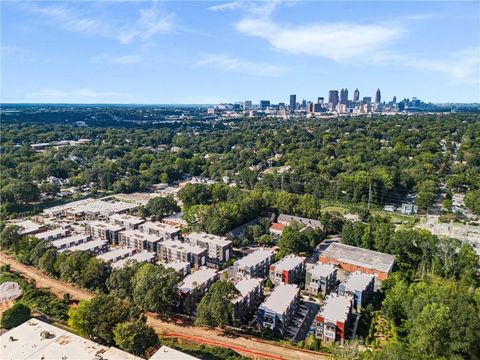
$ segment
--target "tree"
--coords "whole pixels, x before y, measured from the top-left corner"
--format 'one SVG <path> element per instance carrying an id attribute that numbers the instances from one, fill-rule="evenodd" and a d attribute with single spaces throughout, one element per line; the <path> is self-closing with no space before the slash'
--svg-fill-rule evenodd
<path id="1" fill-rule="evenodd" d="M 143 356 L 146 349 L 159 344 L 159 340 L 153 328 L 146 325 L 144 321 L 140 320 L 136 320 L 132 321 L 128 321 L 118 324 L 113 330 L 115 344 L 123 350 L 138 356 Z"/>
<path id="2" fill-rule="evenodd" d="M 92 256 L 89 252 L 81 251 L 67 252 L 65 258 L 61 256 L 57 257 L 57 262 L 60 262 L 59 267 L 59 271 L 61 279 L 65 281 L 75 283 L 81 279 L 83 272 Z"/>
<path id="3" fill-rule="evenodd" d="M 122 299 L 132 299 L 133 295 L 133 279 L 137 271 L 143 264 L 139 262 L 135 261 L 128 261 L 123 267 L 119 268 L 113 270 L 105 283 L 110 294 L 114 295 Z"/>
<path id="4" fill-rule="evenodd" d="M 474 214 L 480 215 L 480 190 L 475 190 L 477 191 L 469 191 L 467 192 L 464 200 L 465 206 L 471 210 Z"/>
<path id="5" fill-rule="evenodd" d="M 69 318 L 68 322 L 69 326 L 83 336 L 106 345 L 114 345 L 114 337 L 113 330 L 117 324 L 129 320 L 131 308 L 128 305 L 115 297 L 111 295 L 100 295 L 90 300 L 82 300 L 77 307 L 72 307 L 69 312 Z"/>
<path id="6" fill-rule="evenodd" d="M 190 206 L 197 205 L 206 204 L 210 202 L 212 197 L 210 188 L 208 185 L 200 184 L 187 184 L 184 188 L 179 191 L 178 195 L 180 199 L 187 208 L 192 207 Z"/>
<path id="7" fill-rule="evenodd" d="M 280 249 L 279 256 L 284 256 L 290 254 L 297 254 L 309 250 L 309 243 L 308 238 L 304 232 L 300 232 L 301 226 L 297 224 L 293 224 L 286 227 L 283 232 L 278 243 Z"/>
<path id="8" fill-rule="evenodd" d="M 52 196 L 56 195 L 60 190 L 60 186 L 58 184 L 50 183 L 42 183 L 39 188 L 41 192 L 46 194 Z"/>
<path id="9" fill-rule="evenodd" d="M 19 226 L 15 225 L 7 225 L 1 232 L 0 236 L 0 240 L 1 248 L 4 249 L 10 249 L 17 242 L 18 242 L 21 237 L 20 232 L 21 230 Z"/>
<path id="10" fill-rule="evenodd" d="M 218 281 L 213 284 L 201 300 L 197 308 L 196 324 L 206 325 L 212 327 L 220 327 L 224 328 L 228 325 L 231 325 L 233 320 L 233 303 L 231 302 L 239 293 L 234 284 L 228 281 Z"/>
<path id="11" fill-rule="evenodd" d="M 109 276 L 111 271 L 110 265 L 99 259 L 95 257 L 91 257 L 85 265 L 82 272 L 77 280 L 77 284 L 85 288 L 92 290 L 96 290 L 103 291 L 107 289 L 105 283 Z"/>
<path id="12" fill-rule="evenodd" d="M 157 197 L 150 199 L 145 207 L 145 215 L 151 216 L 156 220 L 160 220 L 167 216 L 171 215 L 181 210 L 180 209 L 175 199 L 171 195 L 166 197 Z"/>
<path id="13" fill-rule="evenodd" d="M 55 264 L 57 257 L 57 250 L 53 248 L 50 248 L 46 250 L 46 251 L 41 257 L 38 261 L 38 265 L 39 269 L 49 275 L 56 275 Z"/>
<path id="14" fill-rule="evenodd" d="M 133 301 L 139 308 L 145 311 L 151 311 L 159 313 L 165 313 L 170 307 L 176 303 L 178 294 L 178 285 L 181 279 L 181 275 L 173 269 L 151 264 L 143 264 L 138 270 L 133 278 Z"/>
<path id="15" fill-rule="evenodd" d="M 15 303 L 11 308 L 4 311 L 2 315 L 1 322 L 1 327 L 3 328 L 10 329 L 19 325 L 30 319 L 31 315 L 31 311 L 29 307 L 21 303 Z"/>

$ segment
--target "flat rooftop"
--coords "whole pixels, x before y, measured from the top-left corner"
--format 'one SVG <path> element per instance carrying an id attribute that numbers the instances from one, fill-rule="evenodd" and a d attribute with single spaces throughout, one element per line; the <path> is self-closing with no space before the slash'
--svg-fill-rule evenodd
<path id="1" fill-rule="evenodd" d="M 53 246 L 58 248 L 63 246 L 66 245 L 79 241 L 87 242 L 89 238 L 89 235 L 83 234 L 78 234 L 70 236 L 67 237 L 52 241 L 51 243 Z"/>
<path id="2" fill-rule="evenodd" d="M 122 268 L 126 263 L 130 261 L 143 262 L 149 262 L 155 259 L 156 254 L 153 252 L 141 252 L 133 255 L 127 258 L 112 263 L 112 268 Z"/>
<path id="3" fill-rule="evenodd" d="M 222 247 L 230 245 L 232 242 L 228 240 L 224 237 L 205 233 L 205 232 L 198 233 L 194 232 L 192 232 L 186 236 L 186 241 L 200 241 L 205 242 L 211 244 L 217 245 Z"/>
<path id="4" fill-rule="evenodd" d="M 161 246 L 170 249 L 178 251 L 187 252 L 198 255 L 206 251 L 207 250 L 199 246 L 191 245 L 187 243 L 184 243 L 180 241 L 172 240 L 168 240 L 161 243 Z"/>
<path id="5" fill-rule="evenodd" d="M 334 265 L 330 264 L 317 263 L 315 266 L 307 270 L 309 273 L 316 277 L 327 277 L 334 272 L 335 272 L 336 269 Z"/>
<path id="6" fill-rule="evenodd" d="M 66 229 L 60 228 L 57 228 L 50 230 L 34 234 L 33 236 L 37 238 L 38 239 L 47 239 L 50 237 L 56 237 L 60 235 L 64 235 L 67 231 Z"/>
<path id="7" fill-rule="evenodd" d="M 206 283 L 217 275 L 217 271 L 216 270 L 203 267 L 197 271 L 185 277 L 185 278 L 179 287 L 180 291 L 185 293 L 193 290 L 201 286 Z"/>
<path id="8" fill-rule="evenodd" d="M 374 278 L 374 275 L 361 273 L 362 272 L 354 272 L 349 275 L 345 282 L 345 289 L 348 290 L 353 291 L 357 290 L 361 291 L 365 289 Z"/>
<path id="9" fill-rule="evenodd" d="M 131 239 L 132 238 L 139 240 L 146 241 L 153 243 L 155 243 L 161 241 L 161 239 L 158 235 L 150 234 L 146 233 L 139 230 L 124 230 L 119 233 L 123 236 Z"/>
<path id="10" fill-rule="evenodd" d="M 73 251 L 87 251 L 103 246 L 107 244 L 107 241 L 103 240 L 93 240 L 95 241 L 90 241 L 85 243 L 74 246 L 66 250 Z"/>
<path id="11" fill-rule="evenodd" d="M 325 298 L 323 306 L 318 315 L 325 317 L 325 322 L 330 322 L 335 323 L 338 321 L 343 322 L 347 320 L 352 304 L 351 298 L 332 293 Z"/>
<path id="12" fill-rule="evenodd" d="M 188 360 L 199 359 L 197 358 L 177 350 L 164 345 L 148 359 L 151 360 Z"/>
<path id="13" fill-rule="evenodd" d="M 150 229 L 157 232 L 167 234 L 173 234 L 179 232 L 179 228 L 173 226 L 168 224 L 163 223 L 156 221 L 147 221 L 142 224 L 141 224 L 140 228 L 145 229 Z"/>
<path id="14" fill-rule="evenodd" d="M 173 262 L 165 264 L 162 263 L 162 265 L 166 268 L 171 268 L 176 271 L 183 271 L 186 267 L 190 267 L 190 263 L 188 262 L 176 261 L 174 262 Z"/>
<path id="15" fill-rule="evenodd" d="M 386 272 L 391 272 L 394 262 L 394 256 L 388 254 L 352 246 L 339 243 L 333 241 L 321 255 L 322 258 L 323 256 L 343 262 L 375 270 Z"/>
<path id="16" fill-rule="evenodd" d="M 135 216 L 126 214 L 114 214 L 109 217 L 110 221 L 120 221 L 118 222 L 126 223 L 132 225 L 138 225 L 142 224 L 145 220 L 140 217 Z"/>
<path id="17" fill-rule="evenodd" d="M 276 263 L 275 263 L 271 266 L 274 266 L 276 271 L 288 271 L 293 269 L 305 262 L 306 258 L 293 255 L 288 255 Z"/>
<path id="18" fill-rule="evenodd" d="M 236 289 L 240 292 L 240 293 L 237 298 L 232 301 L 235 303 L 239 301 L 240 301 L 247 296 L 258 287 L 262 285 L 263 280 L 258 278 L 252 278 L 248 279 L 245 279 L 241 280 L 235 284 Z"/>
<path id="19" fill-rule="evenodd" d="M 10 222 L 9 223 L 9 224 L 18 226 L 22 229 L 20 229 L 20 234 L 24 235 L 39 231 L 39 230 L 43 228 L 43 225 L 37 223 L 30 220 L 14 220 Z"/>
<path id="20" fill-rule="evenodd" d="M 162 221 L 168 221 L 175 222 L 182 225 L 188 225 L 187 221 L 183 219 L 184 214 L 183 212 L 180 212 L 173 214 L 162 219 Z"/>
<path id="21" fill-rule="evenodd" d="M 284 314 L 288 308 L 294 300 L 298 295 L 299 289 L 296 285 L 288 284 L 282 284 L 277 286 L 276 286 L 272 292 L 267 298 L 260 306 L 260 307 L 278 314 Z"/>
<path id="22" fill-rule="evenodd" d="M 140 358 L 128 353 L 112 347 L 110 348 L 86 339 L 62 329 L 36 319 L 31 319 L 26 322 L 0 335 L 0 341 L 2 360 L 47 359 L 91 359 L 120 360 L 142 360 Z M 49 336 L 42 336 L 42 334 Z"/>
<path id="23" fill-rule="evenodd" d="M 120 231 L 124 229 L 124 227 L 120 226 L 110 223 L 102 221 L 98 221 L 94 220 L 96 221 L 90 221 L 86 222 L 86 225 L 94 227 L 99 228 L 106 230 L 113 231 L 113 232 Z"/>
<path id="24" fill-rule="evenodd" d="M 261 249 L 255 251 L 240 259 L 236 261 L 237 266 L 238 268 L 242 268 L 251 267 L 256 265 L 267 259 L 273 255 L 273 250 Z"/>
<path id="25" fill-rule="evenodd" d="M 122 257 L 129 256 L 133 253 L 133 249 L 122 248 L 118 248 L 104 253 L 96 256 L 97 258 L 107 262 L 117 259 L 118 257 Z"/>

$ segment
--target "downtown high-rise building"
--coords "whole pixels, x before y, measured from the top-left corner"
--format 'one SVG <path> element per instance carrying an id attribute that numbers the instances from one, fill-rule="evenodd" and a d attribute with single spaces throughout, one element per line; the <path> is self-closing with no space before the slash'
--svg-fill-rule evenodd
<path id="1" fill-rule="evenodd" d="M 297 95 L 294 94 L 290 95 L 290 111 L 292 111 L 292 112 L 296 110 L 296 96 Z"/>
<path id="2" fill-rule="evenodd" d="M 250 100 L 246 100 L 244 101 L 244 105 L 243 107 L 245 111 L 247 111 L 252 110 L 253 106 L 252 108 L 252 101 Z"/>
<path id="3" fill-rule="evenodd" d="M 343 89 L 343 87 L 340 92 L 340 103 L 345 105 L 348 104 L 348 90 L 347 88 Z"/>
<path id="4" fill-rule="evenodd" d="M 260 100 L 260 109 L 262 110 L 266 110 L 269 106 L 270 108 L 270 101 L 268 100 Z"/>
<path id="5" fill-rule="evenodd" d="M 330 103 L 332 107 L 335 107 L 339 102 L 339 94 L 338 90 L 330 90 L 329 93 L 329 105 Z"/>
<path id="6" fill-rule="evenodd" d="M 353 101 L 354 103 L 358 103 L 360 99 L 360 93 L 357 87 L 354 92 L 353 99 Z"/>
<path id="7" fill-rule="evenodd" d="M 375 104 L 380 104 L 381 102 L 381 93 L 380 89 L 377 89 L 375 97 Z"/>

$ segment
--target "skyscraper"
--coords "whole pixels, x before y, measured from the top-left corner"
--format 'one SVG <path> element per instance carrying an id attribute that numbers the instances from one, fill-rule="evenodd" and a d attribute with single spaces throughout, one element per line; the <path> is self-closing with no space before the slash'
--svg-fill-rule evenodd
<path id="1" fill-rule="evenodd" d="M 292 111 L 292 113 L 295 109 L 296 111 L 296 96 L 297 95 L 294 94 L 290 95 L 290 111 Z"/>
<path id="2" fill-rule="evenodd" d="M 354 92 L 353 101 L 353 102 L 358 103 L 360 99 L 360 93 L 357 87 Z"/>
<path id="3" fill-rule="evenodd" d="M 244 110 L 248 111 L 251 110 L 252 110 L 252 101 L 250 100 L 245 100 L 244 103 Z"/>
<path id="4" fill-rule="evenodd" d="M 381 93 L 380 89 L 377 89 L 375 97 L 375 104 L 380 104 L 381 102 Z"/>
<path id="5" fill-rule="evenodd" d="M 329 93 L 329 105 L 330 103 L 332 107 L 335 107 L 339 102 L 339 94 L 338 90 L 330 90 Z"/>
<path id="6" fill-rule="evenodd" d="M 392 103 L 395 104 L 397 103 L 397 99 L 395 95 L 392 100 Z"/>
<path id="7" fill-rule="evenodd" d="M 260 109 L 262 110 L 266 110 L 270 105 L 270 101 L 268 100 L 260 100 Z"/>
<path id="8" fill-rule="evenodd" d="M 347 88 L 343 89 L 342 87 L 340 94 L 340 103 L 346 105 L 348 102 L 348 90 Z"/>

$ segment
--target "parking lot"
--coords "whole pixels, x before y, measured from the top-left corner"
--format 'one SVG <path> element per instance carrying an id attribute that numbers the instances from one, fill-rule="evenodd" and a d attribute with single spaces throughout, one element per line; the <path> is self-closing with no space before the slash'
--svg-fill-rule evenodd
<path id="1" fill-rule="evenodd" d="M 318 304 L 314 302 L 306 301 L 302 302 L 297 313 L 291 323 L 286 334 L 285 338 L 296 342 L 300 341 L 305 340 L 307 334 L 314 320 L 319 308 Z"/>

